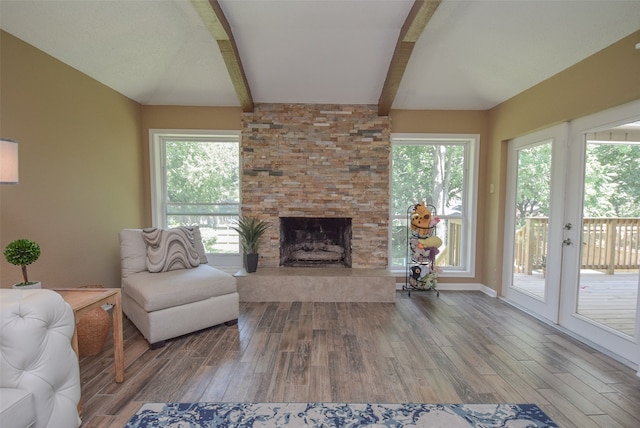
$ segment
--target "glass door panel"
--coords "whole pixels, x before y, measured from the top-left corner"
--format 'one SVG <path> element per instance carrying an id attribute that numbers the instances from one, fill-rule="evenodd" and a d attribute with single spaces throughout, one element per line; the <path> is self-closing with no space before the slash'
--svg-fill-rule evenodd
<path id="1" fill-rule="evenodd" d="M 514 268 L 511 285 L 539 300 L 544 300 L 546 287 L 546 262 L 548 250 L 548 227 L 550 200 L 552 140 L 546 140 L 529 147 L 517 149 L 515 220 L 513 262 Z"/>
<path id="2" fill-rule="evenodd" d="M 559 285 L 562 245 L 563 196 L 565 179 L 563 168 L 564 163 L 567 125 L 563 124 L 509 141 L 508 158 L 505 224 L 505 251 L 503 269 L 503 296 L 509 301 L 538 316 L 557 323 L 559 300 Z"/>
<path id="3" fill-rule="evenodd" d="M 640 272 L 640 151 L 640 100 L 573 121 L 567 160 L 567 185 L 565 205 L 565 224 L 575 225 L 564 233 L 570 241 L 570 245 L 563 246 L 559 324 L 593 345 L 610 353 L 629 365 L 640 364 L 640 322 L 638 318 Z"/>
<path id="4" fill-rule="evenodd" d="M 585 161 L 582 244 L 579 286 L 576 312 L 592 321 L 632 337 L 635 331 L 637 313 L 640 235 L 640 143 L 605 140 L 596 140 L 598 132 L 587 136 Z"/>
<path id="5" fill-rule="evenodd" d="M 631 366 L 640 364 L 640 320 L 637 313 L 640 302 L 640 132 L 640 100 L 625 105 L 512 140 L 508 147 L 507 184 L 505 199 L 505 232 L 502 294 L 506 300 L 534 315 L 560 325 L 590 345 L 599 348 Z"/>

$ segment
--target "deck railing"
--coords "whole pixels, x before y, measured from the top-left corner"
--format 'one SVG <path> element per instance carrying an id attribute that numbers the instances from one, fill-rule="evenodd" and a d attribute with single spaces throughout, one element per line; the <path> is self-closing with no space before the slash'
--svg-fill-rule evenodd
<path id="1" fill-rule="evenodd" d="M 583 227 L 581 268 L 599 270 L 604 271 L 609 274 L 613 274 L 616 269 L 638 269 L 640 265 L 640 218 L 583 218 Z M 525 219 L 525 225 L 516 231 L 515 254 L 515 272 L 531 274 L 534 269 L 543 269 L 546 265 L 548 234 L 548 217 L 532 217 Z"/>
<path id="2" fill-rule="evenodd" d="M 460 245 L 462 241 L 461 232 L 462 234 L 462 220 L 458 218 L 450 218 L 445 220 L 447 225 L 446 236 L 444 243 L 440 248 L 440 251 L 436 258 L 436 266 L 461 266 L 461 250 Z"/>

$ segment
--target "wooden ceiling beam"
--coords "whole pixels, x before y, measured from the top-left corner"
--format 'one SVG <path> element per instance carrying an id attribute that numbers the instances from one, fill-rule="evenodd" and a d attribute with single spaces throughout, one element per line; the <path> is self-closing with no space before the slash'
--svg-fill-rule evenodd
<path id="1" fill-rule="evenodd" d="M 243 112 L 253 112 L 254 108 L 254 104 L 250 89 L 230 26 L 218 1 L 216 0 L 190 0 L 203 21 L 206 27 L 217 42 L 224 60 L 231 79 L 242 108 Z"/>
<path id="2" fill-rule="evenodd" d="M 378 115 L 385 116 L 389 115 L 394 100 L 396 96 L 401 81 L 416 42 L 441 2 L 441 0 L 415 0 L 415 1 L 402 27 L 390 64 L 388 71 L 378 103 Z"/>

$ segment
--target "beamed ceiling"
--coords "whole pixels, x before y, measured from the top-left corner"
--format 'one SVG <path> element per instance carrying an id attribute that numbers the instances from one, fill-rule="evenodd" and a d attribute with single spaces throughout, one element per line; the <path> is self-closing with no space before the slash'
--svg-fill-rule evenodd
<path id="1" fill-rule="evenodd" d="M 144 105 L 239 106 L 249 112 L 256 103 L 378 104 L 379 114 L 386 115 L 392 109 L 489 109 L 640 29 L 640 0 L 502 0 L 425 0 L 0 0 L 0 28 Z"/>

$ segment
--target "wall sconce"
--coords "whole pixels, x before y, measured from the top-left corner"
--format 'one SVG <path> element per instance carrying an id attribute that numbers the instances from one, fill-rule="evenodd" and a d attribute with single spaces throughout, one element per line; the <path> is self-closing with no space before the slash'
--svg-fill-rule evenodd
<path id="1" fill-rule="evenodd" d="M 19 179 L 18 158 L 18 142 L 13 140 L 0 138 L 0 184 L 17 184 Z"/>

